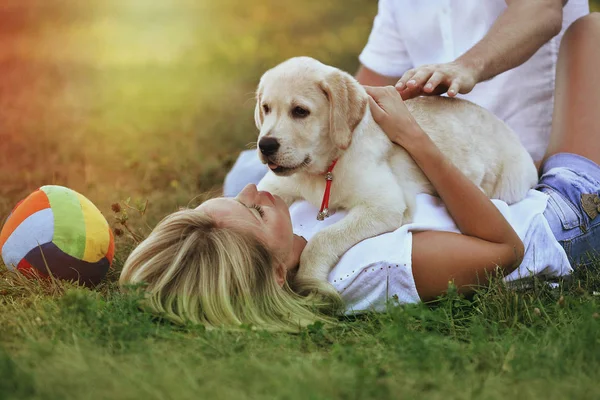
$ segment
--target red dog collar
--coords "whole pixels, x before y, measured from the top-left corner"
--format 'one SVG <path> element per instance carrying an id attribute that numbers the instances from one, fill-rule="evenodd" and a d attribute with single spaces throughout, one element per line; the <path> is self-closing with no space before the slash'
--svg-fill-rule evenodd
<path id="1" fill-rule="evenodd" d="M 328 169 L 325 174 L 326 184 L 325 190 L 322 202 L 321 207 L 317 216 L 317 220 L 322 221 L 326 218 L 330 216 L 328 206 L 329 208 L 329 202 L 332 180 L 333 182 L 333 174 L 332 172 L 337 162 L 337 159 L 332 162 L 332 163 Z"/>

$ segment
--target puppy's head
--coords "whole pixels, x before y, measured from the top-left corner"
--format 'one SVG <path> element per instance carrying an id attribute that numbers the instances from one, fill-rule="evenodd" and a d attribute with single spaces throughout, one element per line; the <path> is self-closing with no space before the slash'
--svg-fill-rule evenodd
<path id="1" fill-rule="evenodd" d="M 346 73 L 307 57 L 298 57 L 288 60 L 268 71 L 262 76 L 257 92 L 257 102 L 255 110 L 255 121 L 260 132 L 258 140 L 258 151 L 260 159 L 277 175 L 290 175 L 300 170 L 315 174 L 324 172 L 339 151 L 347 149 L 351 143 L 353 131 L 364 116 L 367 104 L 367 94 L 353 77 Z"/>

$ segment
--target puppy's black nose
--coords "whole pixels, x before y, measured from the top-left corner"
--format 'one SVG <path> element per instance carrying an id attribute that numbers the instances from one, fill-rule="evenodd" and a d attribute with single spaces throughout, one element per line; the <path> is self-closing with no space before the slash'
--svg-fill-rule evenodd
<path id="1" fill-rule="evenodd" d="M 269 137 L 264 137 L 259 141 L 258 146 L 260 150 L 263 155 L 268 156 L 272 155 L 277 151 L 280 146 L 280 145 L 277 139 Z"/>

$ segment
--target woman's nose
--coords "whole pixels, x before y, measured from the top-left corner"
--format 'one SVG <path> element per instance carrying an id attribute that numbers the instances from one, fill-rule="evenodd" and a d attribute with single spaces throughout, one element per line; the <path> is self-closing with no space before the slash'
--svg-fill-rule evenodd
<path id="1" fill-rule="evenodd" d="M 238 195 L 236 198 L 239 200 L 246 199 L 252 199 L 259 193 L 255 184 L 247 184 Z"/>

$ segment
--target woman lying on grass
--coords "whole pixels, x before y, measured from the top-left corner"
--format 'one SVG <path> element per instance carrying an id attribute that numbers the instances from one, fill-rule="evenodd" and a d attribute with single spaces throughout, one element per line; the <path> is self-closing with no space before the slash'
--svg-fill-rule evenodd
<path id="1" fill-rule="evenodd" d="M 371 113 L 392 141 L 406 149 L 435 187 L 441 199 L 419 194 L 414 222 L 397 230 L 359 243 L 344 255 L 329 276 L 329 281 L 339 293 L 345 312 L 383 309 L 388 301 L 410 303 L 432 299 L 444 293 L 450 280 L 464 293 L 499 271 L 510 281 L 529 276 L 562 276 L 590 264 L 594 253 L 600 249 L 600 121 L 596 114 L 600 101 L 600 75 L 595 71 L 600 62 L 600 15 L 594 13 L 575 22 L 564 35 L 558 61 L 552 137 L 537 190 L 531 190 L 526 199 L 510 207 L 500 201 L 491 201 L 446 159 L 415 122 L 394 88 L 369 88 Z M 243 324 L 269 329 L 293 330 L 319 320 L 328 321 L 330 317 L 321 312 L 334 304 L 324 304 L 315 296 L 303 297 L 293 291 L 293 279 L 306 238 L 345 216 L 342 210 L 323 222 L 315 221 L 315 209 L 306 202 L 295 203 L 289 210 L 281 199 L 248 185 L 236 198 L 210 199 L 197 208 L 177 212 L 165 218 L 142 244 L 133 251 L 124 265 L 120 285 L 146 283 L 146 309 L 172 321 L 200 323 L 210 327 L 236 327 Z"/>

